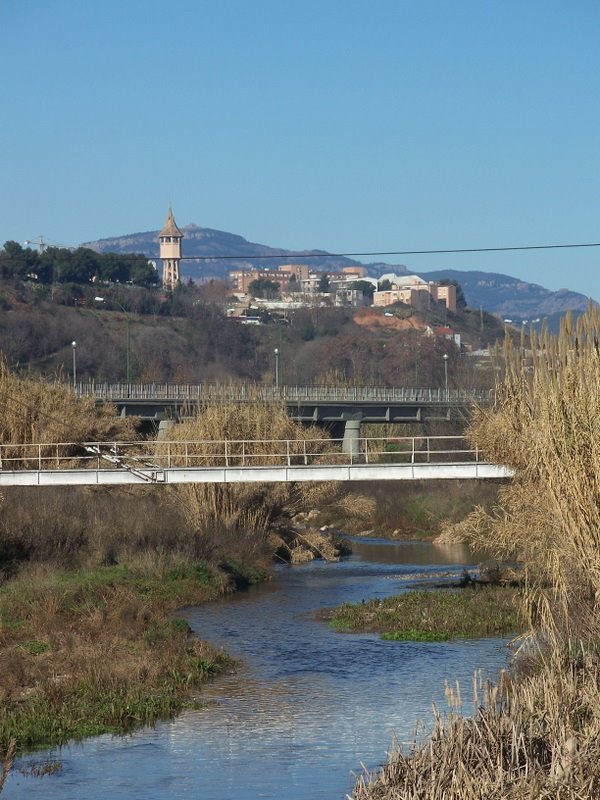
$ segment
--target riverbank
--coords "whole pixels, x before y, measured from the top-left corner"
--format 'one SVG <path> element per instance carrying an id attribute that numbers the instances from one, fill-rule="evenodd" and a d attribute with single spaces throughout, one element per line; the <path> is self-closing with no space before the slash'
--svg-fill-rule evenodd
<path id="1" fill-rule="evenodd" d="M 264 579 L 265 574 L 257 569 L 244 569 L 230 562 L 224 570 L 204 561 L 162 560 L 154 560 L 151 568 L 133 568 L 121 565 L 66 572 L 35 565 L 27 568 L 0 588 L 0 669 L 2 673 L 0 720 L 0 748 L 6 751 L 12 739 L 20 750 L 108 732 L 121 733 L 172 715 L 199 702 L 197 691 L 207 679 L 233 666 L 228 655 L 191 636 L 187 622 L 172 615 L 176 608 L 204 603 L 232 591 L 235 587 Z"/>
<path id="2" fill-rule="evenodd" d="M 80 800 L 82 792 L 91 800 L 117 796 L 169 800 L 195 795 L 220 800 L 252 800 L 259 794 L 291 800 L 331 800 L 351 792 L 362 762 L 372 767 L 380 763 L 394 733 L 403 740 L 409 739 L 419 719 L 429 719 L 432 701 L 444 707 L 444 676 L 449 675 L 468 686 L 474 668 L 491 676 L 506 664 L 507 650 L 497 639 L 447 642 L 440 645 L 387 643 L 375 637 L 342 636 L 313 617 L 318 609 L 393 592 L 399 580 L 411 583 L 416 575 L 453 573 L 455 579 L 476 566 L 464 548 L 442 548 L 426 543 L 382 543 L 365 540 L 353 542 L 355 554 L 331 565 L 318 558 L 301 566 L 275 565 L 272 579 L 214 601 L 185 608 L 182 612 L 197 636 L 220 646 L 239 660 L 239 665 L 201 687 L 200 696 L 204 706 L 129 735 L 94 737 L 45 752 L 20 755 L 4 791 L 12 800 Z M 40 767 L 61 761 L 61 772 L 36 779 Z"/>
<path id="3" fill-rule="evenodd" d="M 352 795 L 353 800 L 471 800 L 482 798 L 494 800 L 591 800 L 600 796 L 600 664 L 597 657 L 581 652 L 579 658 L 539 660 L 530 673 L 502 677 L 497 685 L 476 686 L 474 716 L 466 717 L 461 714 L 460 698 L 453 692 L 446 693 L 452 707 L 448 715 L 437 714 L 431 735 L 426 743 L 416 742 L 409 748 L 393 748 L 384 766 L 374 774 L 360 777 Z"/>

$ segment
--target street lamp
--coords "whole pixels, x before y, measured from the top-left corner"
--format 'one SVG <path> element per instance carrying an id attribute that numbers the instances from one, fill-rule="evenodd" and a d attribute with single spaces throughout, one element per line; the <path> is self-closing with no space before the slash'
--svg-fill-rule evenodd
<path id="1" fill-rule="evenodd" d="M 77 366 L 76 353 L 77 343 L 74 339 L 71 344 L 72 346 L 72 361 L 73 383 L 73 387 L 75 388 L 77 381 Z"/>
<path id="2" fill-rule="evenodd" d="M 275 361 L 275 385 L 278 390 L 279 388 L 279 350 L 277 347 L 274 349 Z"/>
<path id="3" fill-rule="evenodd" d="M 444 353 L 443 356 L 444 364 L 445 386 L 445 392 L 446 402 L 449 398 L 448 393 L 448 361 L 449 357 L 447 353 Z"/>

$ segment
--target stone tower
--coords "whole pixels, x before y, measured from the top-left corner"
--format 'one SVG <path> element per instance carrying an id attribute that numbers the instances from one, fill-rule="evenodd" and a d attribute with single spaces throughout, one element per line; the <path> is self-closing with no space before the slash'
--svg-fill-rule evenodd
<path id="1" fill-rule="evenodd" d="M 165 224 L 159 234 L 160 250 L 160 258 L 163 263 L 163 268 L 162 283 L 163 287 L 173 290 L 180 282 L 180 276 L 179 263 L 181 259 L 181 241 L 183 237 L 181 230 L 177 226 L 170 206 Z"/>

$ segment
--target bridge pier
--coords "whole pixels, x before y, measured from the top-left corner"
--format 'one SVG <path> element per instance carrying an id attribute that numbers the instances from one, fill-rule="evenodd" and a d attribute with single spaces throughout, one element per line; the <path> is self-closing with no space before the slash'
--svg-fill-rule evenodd
<path id="1" fill-rule="evenodd" d="M 353 458 L 360 456 L 360 434 L 361 418 L 357 418 L 353 419 L 346 419 L 345 424 L 342 446 L 342 452 L 348 454 Z"/>
<path id="2" fill-rule="evenodd" d="M 170 440 L 172 430 L 177 420 L 170 419 L 163 419 L 159 421 L 157 436 L 157 440 Z"/>

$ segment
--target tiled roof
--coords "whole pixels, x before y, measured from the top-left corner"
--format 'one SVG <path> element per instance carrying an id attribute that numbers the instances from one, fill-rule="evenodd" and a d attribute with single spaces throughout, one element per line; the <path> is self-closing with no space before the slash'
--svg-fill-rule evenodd
<path id="1" fill-rule="evenodd" d="M 165 224 L 160 232 L 159 236 L 169 236 L 184 237 L 181 231 L 176 224 L 171 207 L 170 206 Z"/>

